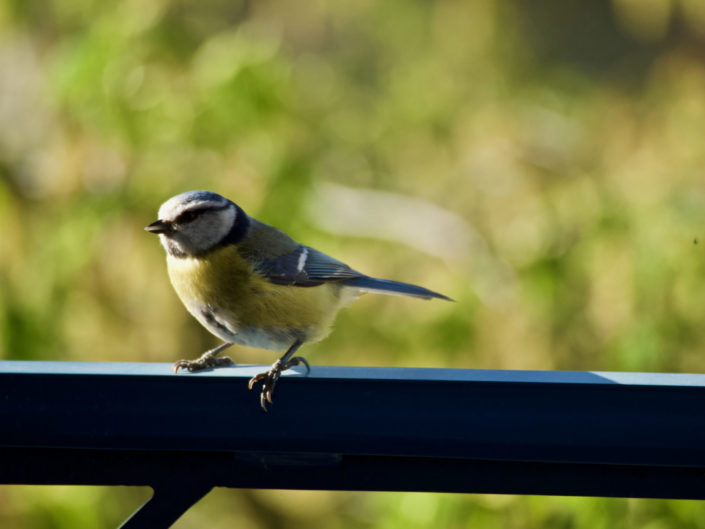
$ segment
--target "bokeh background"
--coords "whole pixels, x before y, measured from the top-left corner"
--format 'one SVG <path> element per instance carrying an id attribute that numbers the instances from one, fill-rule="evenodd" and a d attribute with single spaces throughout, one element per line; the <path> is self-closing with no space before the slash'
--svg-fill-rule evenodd
<path id="1" fill-rule="evenodd" d="M 312 364 L 705 372 L 705 3 L 699 0 L 492 1 L 326 0 L 307 1 L 179 0 L 6 0 L 0 4 L 0 357 L 6 359 L 170 362 L 195 355 L 217 343 L 182 308 L 166 279 L 163 252 L 156 238 L 142 231 L 166 198 L 189 189 L 210 189 L 233 199 L 251 214 L 371 275 L 418 283 L 456 298 L 456 304 L 367 295 L 340 314 L 334 334 L 305 350 Z M 700 502 L 470 495 L 216 490 L 178 521 L 176 528 L 416 528 L 701 528 L 705 507 Z M 149 494 L 149 490 L 88 487 L 0 487 L 0 525 L 6 529 L 115 527 Z M 233 355 L 239 362 L 270 364 L 273 353 L 240 347 Z"/>

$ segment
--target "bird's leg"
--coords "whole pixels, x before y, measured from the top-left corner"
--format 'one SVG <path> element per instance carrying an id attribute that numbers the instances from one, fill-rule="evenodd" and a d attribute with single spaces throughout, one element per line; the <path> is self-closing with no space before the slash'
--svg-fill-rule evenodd
<path id="1" fill-rule="evenodd" d="M 300 356 L 292 357 L 293 355 L 304 342 L 297 340 L 287 351 L 283 356 L 274 363 L 268 371 L 256 375 L 249 380 L 248 388 L 252 389 L 257 382 L 263 381 L 262 391 L 260 397 L 260 403 L 263 410 L 267 411 L 266 402 L 272 403 L 272 397 L 274 390 L 282 372 L 294 366 L 302 364 L 306 366 L 308 374 L 310 371 L 310 366 L 306 359 Z"/>
<path id="2" fill-rule="evenodd" d="M 201 370 L 210 367 L 216 367 L 230 365 L 234 362 L 228 357 L 216 358 L 219 353 L 232 345 L 230 342 L 226 342 L 213 349 L 209 350 L 204 353 L 196 360 L 181 360 L 174 363 L 173 367 L 175 372 L 177 372 L 181 369 L 187 370 L 190 372 Z"/>

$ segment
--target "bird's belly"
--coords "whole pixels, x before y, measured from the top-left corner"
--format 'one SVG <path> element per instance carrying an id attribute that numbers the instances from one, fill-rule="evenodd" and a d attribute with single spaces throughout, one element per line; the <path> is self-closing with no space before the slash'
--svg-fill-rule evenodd
<path id="1" fill-rule="evenodd" d="M 316 329 L 312 326 L 304 327 L 286 324 L 278 325 L 260 325 L 242 324 L 237 316 L 231 312 L 225 314 L 223 310 L 218 307 L 194 303 L 192 307 L 187 306 L 188 309 L 202 325 L 224 341 L 252 347 L 275 350 L 284 350 L 298 340 L 304 342 L 310 340 L 314 334 Z M 242 311 L 247 311 L 245 306 Z"/>
<path id="2" fill-rule="evenodd" d="M 267 328 L 262 328 L 249 326 L 240 328 L 237 334 L 233 336 L 233 342 L 242 345 L 259 348 L 279 351 L 289 348 L 296 340 L 307 341 L 310 334 L 310 329 L 297 329 L 291 328 L 287 329 Z"/>
<path id="3" fill-rule="evenodd" d="M 217 259 L 170 258 L 168 262 L 169 276 L 176 292 L 190 313 L 205 327 L 222 340 L 243 345 L 274 350 L 284 350 L 298 340 L 303 342 L 320 340 L 328 334 L 332 321 L 341 305 L 341 289 L 336 285 L 326 284 L 314 287 L 300 287 L 276 285 L 253 273 L 247 264 L 225 254 L 228 263 L 219 263 Z"/>

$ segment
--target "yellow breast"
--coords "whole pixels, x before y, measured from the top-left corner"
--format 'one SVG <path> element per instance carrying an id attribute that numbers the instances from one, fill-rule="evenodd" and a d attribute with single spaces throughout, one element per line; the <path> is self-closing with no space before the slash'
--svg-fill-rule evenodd
<path id="1" fill-rule="evenodd" d="M 177 294 L 191 314 L 212 332 L 224 340 L 275 349 L 287 347 L 294 338 L 310 341 L 318 340 L 326 336 L 337 312 L 348 299 L 341 295 L 341 287 L 333 283 L 312 287 L 297 287 L 272 284 L 254 271 L 252 265 L 243 258 L 233 246 L 226 246 L 199 258 L 187 258 L 167 257 L 169 277 Z M 234 338 L 214 324 L 207 311 L 217 315 L 238 337 Z"/>

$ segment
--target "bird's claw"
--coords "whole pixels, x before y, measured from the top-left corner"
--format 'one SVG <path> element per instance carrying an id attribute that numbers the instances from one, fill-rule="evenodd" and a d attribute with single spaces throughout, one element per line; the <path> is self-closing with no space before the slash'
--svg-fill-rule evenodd
<path id="1" fill-rule="evenodd" d="M 302 356 L 298 356 L 293 358 L 285 365 L 284 370 L 288 369 L 297 365 L 303 364 L 306 368 L 306 374 L 308 375 L 311 369 L 309 364 L 307 360 Z"/>
<path id="2" fill-rule="evenodd" d="M 260 396 L 260 404 L 265 413 L 267 410 L 266 402 L 273 403 L 272 396 L 277 383 L 283 369 L 282 364 L 278 359 L 268 371 L 258 374 L 251 378 L 248 384 L 248 389 L 252 389 L 258 382 L 263 382 L 263 384 Z"/>
<path id="3" fill-rule="evenodd" d="M 248 389 L 252 390 L 256 383 L 263 382 L 260 398 L 260 404 L 263 410 L 267 413 L 267 402 L 273 404 L 272 398 L 274 390 L 282 372 L 290 368 L 301 364 L 305 365 L 308 374 L 310 371 L 310 366 L 307 360 L 302 356 L 292 358 L 284 364 L 278 359 L 268 371 L 258 374 L 251 378 L 248 384 Z"/>
<path id="4" fill-rule="evenodd" d="M 196 360 L 181 360 L 174 363 L 173 366 L 174 372 L 177 373 L 181 369 L 191 372 L 197 371 L 212 367 L 228 366 L 234 364 L 231 358 L 227 357 L 218 357 L 210 353 L 210 351 L 204 354 Z"/>

